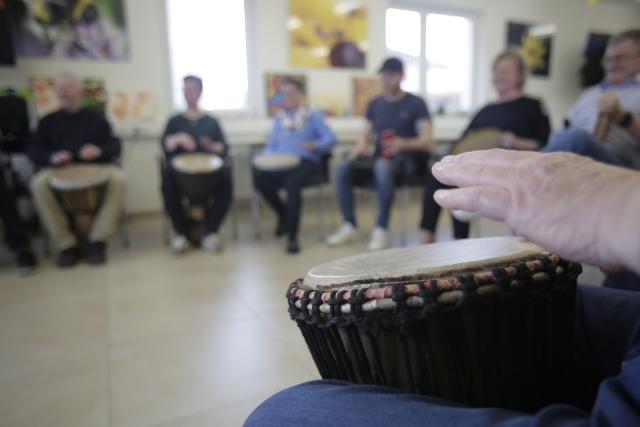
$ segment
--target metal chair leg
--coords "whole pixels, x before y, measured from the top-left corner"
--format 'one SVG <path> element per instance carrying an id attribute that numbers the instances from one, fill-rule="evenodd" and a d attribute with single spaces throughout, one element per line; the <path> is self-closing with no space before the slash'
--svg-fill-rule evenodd
<path id="1" fill-rule="evenodd" d="M 251 199 L 251 213 L 252 221 L 254 228 L 254 234 L 256 240 L 260 240 L 261 236 L 260 226 L 259 209 L 259 202 L 258 195 L 255 189 L 256 188 L 252 188 Z"/>
<path id="2" fill-rule="evenodd" d="M 239 229 L 238 208 L 237 201 L 234 196 L 232 200 L 232 236 L 233 240 L 238 241 L 239 239 Z"/>
<path id="3" fill-rule="evenodd" d="M 123 248 L 128 249 L 130 248 L 130 242 L 128 228 L 128 220 L 125 209 L 123 208 L 120 218 L 120 232 L 122 243 Z"/>
<path id="4" fill-rule="evenodd" d="M 401 245 L 406 246 L 408 242 L 408 220 L 409 198 L 409 186 L 405 184 L 402 189 L 402 193 L 401 200 L 402 198 L 401 209 L 402 209 L 401 216 L 401 225 L 402 229 L 401 233 Z"/>
<path id="5" fill-rule="evenodd" d="M 319 235 L 319 239 L 322 243 L 326 238 L 325 215 L 325 201 L 324 186 L 325 185 L 321 184 L 317 186 L 318 188 L 318 193 L 317 197 L 318 201 L 318 215 L 319 231 L 320 229 Z"/>

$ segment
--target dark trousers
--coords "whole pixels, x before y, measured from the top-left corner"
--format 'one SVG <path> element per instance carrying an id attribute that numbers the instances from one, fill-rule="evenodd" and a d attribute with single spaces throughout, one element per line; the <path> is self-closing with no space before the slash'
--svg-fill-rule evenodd
<path id="1" fill-rule="evenodd" d="M 423 209 L 420 227 L 423 230 L 435 233 L 438 218 L 441 211 L 441 206 L 436 203 L 434 199 L 434 194 L 437 190 L 453 188 L 439 182 L 432 174 L 430 170 L 427 175 L 423 200 Z M 460 221 L 452 216 L 454 232 L 454 237 L 457 239 L 463 239 L 468 237 L 470 227 L 469 223 Z"/>
<path id="2" fill-rule="evenodd" d="M 412 394 L 382 386 L 356 385 L 338 381 L 315 381 L 299 385 L 280 392 L 268 399 L 253 412 L 245 423 L 245 427 L 294 426 L 369 426 L 480 426 L 527 427 L 557 426 L 570 427 L 603 425 L 620 426 L 640 425 L 640 323 L 640 293 L 608 289 L 594 286 L 579 286 L 576 310 L 576 364 L 567 368 L 576 371 L 575 391 L 578 399 L 587 395 L 590 414 L 573 405 L 551 405 L 531 415 L 497 408 L 473 408 L 431 397 Z"/>
<path id="3" fill-rule="evenodd" d="M 300 165 L 293 169 L 285 171 L 262 171 L 254 169 L 253 174 L 255 187 L 261 194 L 277 215 L 279 224 L 284 224 L 289 238 L 293 239 L 297 238 L 300 217 L 300 213 L 302 208 L 302 189 L 312 175 L 320 174 L 320 169 L 318 164 L 307 160 L 303 160 Z M 284 189 L 287 195 L 286 202 L 281 199 L 278 193 L 279 189 Z"/>
<path id="4" fill-rule="evenodd" d="M 217 232 L 223 221 L 231 203 L 232 193 L 232 182 L 230 169 L 226 167 L 223 169 L 221 181 L 215 192 L 208 198 L 201 200 L 191 200 L 188 202 L 202 205 L 205 210 L 205 233 L 208 234 Z M 182 193 L 177 182 L 175 175 L 172 169 L 168 167 L 163 171 L 162 180 L 162 193 L 165 210 L 171 221 L 174 231 L 179 234 L 188 235 L 189 220 L 184 209 L 183 200 L 185 197 Z"/>
<path id="5" fill-rule="evenodd" d="M 14 252 L 29 248 L 29 241 L 27 233 L 17 211 L 16 201 L 15 196 L 8 186 L 4 171 L 0 169 L 0 219 L 3 225 L 5 237 L 5 241 L 10 250 Z"/>

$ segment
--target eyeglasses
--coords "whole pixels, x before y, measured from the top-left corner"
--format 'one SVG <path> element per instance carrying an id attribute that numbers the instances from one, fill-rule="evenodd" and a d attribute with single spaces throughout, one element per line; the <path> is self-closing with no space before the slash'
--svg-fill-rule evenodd
<path id="1" fill-rule="evenodd" d="M 637 56 L 640 56 L 640 54 L 631 55 L 627 54 L 623 54 L 619 55 L 609 56 L 604 56 L 602 60 L 603 65 L 605 65 L 611 63 L 619 63 L 624 62 Z"/>

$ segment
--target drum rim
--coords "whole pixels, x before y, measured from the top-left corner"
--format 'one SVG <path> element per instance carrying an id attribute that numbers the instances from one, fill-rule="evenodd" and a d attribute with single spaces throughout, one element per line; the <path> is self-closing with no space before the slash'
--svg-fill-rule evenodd
<path id="1" fill-rule="evenodd" d="M 209 153 L 196 152 L 192 153 L 181 153 L 173 157 L 170 162 L 170 167 L 180 173 L 191 175 L 209 174 L 218 172 L 224 165 L 224 159 L 220 156 L 213 153 Z M 207 158 L 212 160 L 214 168 L 210 170 L 200 171 L 195 171 L 186 169 L 177 163 L 182 159 L 186 158 Z"/>
<path id="2" fill-rule="evenodd" d="M 251 161 L 253 167 L 259 170 L 266 171 L 283 170 L 287 170 L 292 169 L 298 166 L 302 163 L 302 158 L 294 154 L 284 153 L 262 153 L 253 157 L 252 162 Z M 291 160 L 291 162 L 281 167 L 274 167 L 271 165 L 264 166 L 259 164 L 260 163 L 259 159 L 263 159 L 264 158 L 274 158 L 287 159 Z"/>
<path id="3" fill-rule="evenodd" d="M 524 294 L 528 292 L 538 293 L 549 292 L 549 284 L 558 287 L 577 286 L 577 276 L 583 271 L 580 264 L 564 260 L 556 255 L 551 254 L 543 256 L 535 256 L 515 262 L 488 265 L 482 268 L 430 277 L 406 277 L 391 281 L 381 286 L 375 283 L 346 285 L 339 288 L 315 290 L 304 288 L 303 279 L 299 279 L 289 285 L 286 295 L 289 303 L 289 312 L 292 319 L 317 324 L 348 324 L 384 313 L 393 315 L 400 311 L 411 312 L 414 318 L 422 318 L 435 311 L 454 308 L 472 300 L 495 298 L 504 293 L 511 292 Z"/>
<path id="4" fill-rule="evenodd" d="M 109 175 L 104 166 L 93 164 L 72 164 L 61 168 L 57 168 L 52 171 L 48 180 L 49 186 L 58 191 L 74 191 L 86 189 L 106 184 L 109 179 Z M 94 176 L 88 177 L 83 177 L 83 181 L 72 181 L 67 178 L 63 178 L 58 175 L 61 173 L 65 173 L 70 170 L 82 170 L 94 170 L 97 172 Z"/>

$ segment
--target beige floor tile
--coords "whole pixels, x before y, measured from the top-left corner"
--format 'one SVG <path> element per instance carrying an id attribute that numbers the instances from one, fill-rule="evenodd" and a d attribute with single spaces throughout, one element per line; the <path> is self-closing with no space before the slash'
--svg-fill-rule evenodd
<path id="1" fill-rule="evenodd" d="M 258 398 L 229 405 L 223 408 L 214 409 L 167 421 L 150 427 L 209 427 L 213 426 L 226 427 L 241 427 L 246 419 L 261 402 L 269 396 L 265 394 L 264 398 Z"/>
<path id="2" fill-rule="evenodd" d="M 65 427 L 76 426 L 80 427 L 107 426 L 109 416 L 108 403 L 106 346 L 99 346 L 90 348 L 86 346 L 79 355 L 70 350 L 66 356 L 49 357 L 44 359 L 28 360 L 11 363 L 3 363 L 0 369 L 0 425 L 5 426 L 36 427 Z"/>
<path id="3" fill-rule="evenodd" d="M 151 338 L 112 346 L 111 355 L 111 379 L 113 422 L 115 426 L 143 426 L 238 402 L 256 396 L 265 396 L 281 389 L 316 377 L 315 373 L 289 354 L 288 349 L 256 319 L 247 319 L 240 321 L 228 321 L 210 325 L 196 332 Z"/>

